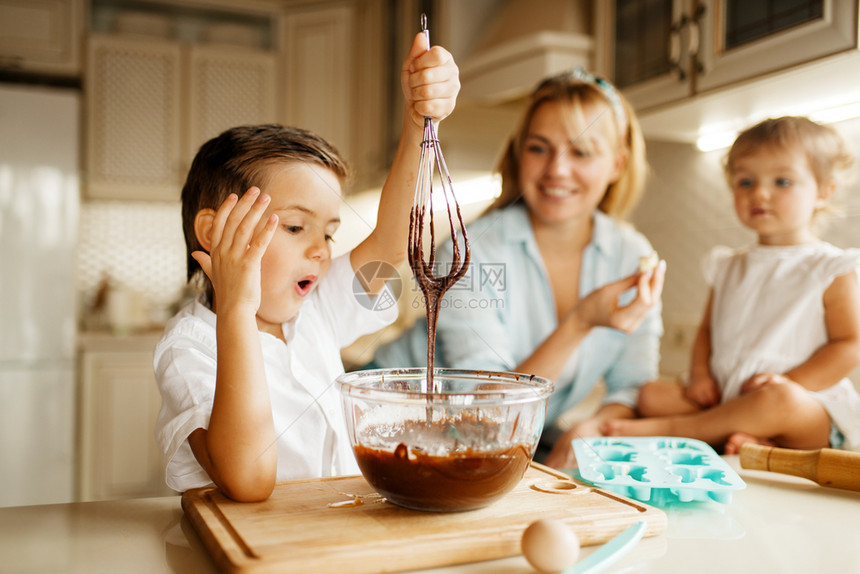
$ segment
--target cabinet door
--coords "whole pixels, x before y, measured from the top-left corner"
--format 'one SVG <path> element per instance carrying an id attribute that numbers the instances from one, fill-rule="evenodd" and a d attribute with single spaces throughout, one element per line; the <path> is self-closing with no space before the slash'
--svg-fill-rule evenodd
<path id="1" fill-rule="evenodd" d="M 180 78 L 181 52 L 178 44 L 166 41 L 141 41 L 115 37 L 95 36 L 89 41 L 86 82 L 87 120 L 87 170 L 86 195 L 90 198 L 175 200 L 179 198 L 181 164 L 180 159 Z"/>
<path id="2" fill-rule="evenodd" d="M 188 142 L 186 171 L 201 144 L 228 128 L 240 125 L 276 122 L 278 117 L 276 106 L 276 59 L 272 53 L 244 50 L 239 47 L 194 47 L 189 50 L 189 75 L 190 81 L 188 107 L 184 116 L 190 119 Z"/>
<path id="3" fill-rule="evenodd" d="M 342 155 L 348 159 L 352 157 L 351 134 L 352 118 L 351 114 L 353 75 L 351 23 L 354 17 L 352 6 L 345 5 L 291 14 L 285 18 L 284 36 L 285 40 L 285 66 L 284 70 L 285 116 L 286 123 L 299 126 L 319 134 L 339 149 Z"/>
<path id="4" fill-rule="evenodd" d="M 596 3 L 596 70 L 612 79 L 638 111 L 683 98 L 692 94 L 692 73 L 689 49 L 690 19 L 692 0 L 616 0 Z"/>
<path id="5" fill-rule="evenodd" d="M 154 440 L 154 427 L 161 402 L 154 378 L 151 352 L 88 352 L 83 354 L 81 386 L 81 436 L 79 495 L 82 501 L 137 497 L 159 496 L 173 493 L 164 484 L 159 451 Z"/>
<path id="6" fill-rule="evenodd" d="M 846 0 L 821 0 L 782 2 L 749 2 L 745 0 L 700 0 L 702 7 L 700 21 L 701 41 L 700 56 L 701 70 L 697 79 L 696 91 L 701 92 L 788 68 L 852 49 L 857 47 L 858 2 Z"/>
<path id="7" fill-rule="evenodd" d="M 29 72 L 74 76 L 80 74 L 80 40 L 84 31 L 83 16 L 83 0 L 0 0 L 0 68 L 4 68 Z"/>

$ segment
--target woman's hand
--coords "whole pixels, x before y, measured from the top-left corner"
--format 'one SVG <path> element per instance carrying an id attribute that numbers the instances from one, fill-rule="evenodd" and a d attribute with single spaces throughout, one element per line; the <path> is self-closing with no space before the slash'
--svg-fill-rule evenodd
<path id="1" fill-rule="evenodd" d="M 549 454 L 546 458 L 543 463 L 547 466 L 558 469 L 564 469 L 575 468 L 577 464 L 575 453 L 572 443 L 576 438 L 587 436 L 600 436 L 596 425 L 589 425 L 588 421 L 584 421 L 565 432 L 554 444 Z"/>
<path id="2" fill-rule="evenodd" d="M 602 428 L 608 421 L 635 418 L 635 413 L 632 408 L 618 403 L 609 403 L 603 405 L 590 417 L 576 424 L 566 431 L 562 435 L 555 443 L 551 451 L 543 463 L 548 466 L 559 469 L 575 468 L 577 464 L 574 449 L 572 445 L 573 440 L 580 438 L 603 436 Z"/>
<path id="3" fill-rule="evenodd" d="M 603 286 L 595 290 L 578 302 L 571 312 L 589 328 L 599 326 L 615 328 L 626 333 L 631 333 L 640 325 L 650 311 L 660 300 L 664 283 L 666 266 L 665 261 L 661 261 L 653 272 L 638 273 Z M 629 304 L 621 306 L 619 302 L 621 295 L 634 286 L 638 289 L 636 296 Z"/>

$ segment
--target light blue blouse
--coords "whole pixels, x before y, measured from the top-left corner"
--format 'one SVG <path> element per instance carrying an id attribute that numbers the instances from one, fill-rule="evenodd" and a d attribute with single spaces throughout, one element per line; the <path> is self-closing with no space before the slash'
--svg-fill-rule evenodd
<path id="1" fill-rule="evenodd" d="M 473 253 L 469 273 L 444 296 L 438 320 L 436 366 L 444 367 L 509 371 L 529 356 L 540 343 L 557 328 L 556 309 L 548 277 L 524 205 L 517 203 L 487 214 L 466 227 Z M 548 403 L 547 425 L 587 396 L 599 380 L 603 379 L 608 387 L 604 402 L 635 406 L 639 386 L 657 376 L 659 359 L 659 341 L 662 334 L 661 305 L 657 304 L 635 332 L 627 334 L 612 328 L 594 328 L 580 345 L 578 360 L 572 379 L 555 381 L 556 389 Z M 583 253 L 579 291 L 581 298 L 598 287 L 634 273 L 638 269 L 640 257 L 653 251 L 647 239 L 631 227 L 617 222 L 600 211 L 594 214 L 593 236 Z M 426 320 L 421 320 L 400 338 L 378 349 L 374 361 L 378 367 L 426 366 L 427 344 Z M 422 295 L 413 281 L 404 294 L 416 308 L 424 308 Z M 443 262 L 451 260 L 451 245 L 449 240 L 439 251 L 438 260 Z M 631 289 L 622 302 L 630 301 L 635 293 Z M 439 267 L 437 273 L 447 273 L 447 267 Z"/>

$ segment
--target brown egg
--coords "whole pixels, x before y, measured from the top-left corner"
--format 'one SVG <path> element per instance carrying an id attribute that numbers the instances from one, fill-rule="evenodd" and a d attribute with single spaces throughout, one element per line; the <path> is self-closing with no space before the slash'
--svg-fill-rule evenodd
<path id="1" fill-rule="evenodd" d="M 521 541 L 522 552 L 529 563 L 537 570 L 543 573 L 555 573 L 562 572 L 576 563 L 580 550 L 580 543 L 577 535 L 572 529 L 559 520 L 547 519 L 541 519 L 529 525 L 523 533 Z"/>

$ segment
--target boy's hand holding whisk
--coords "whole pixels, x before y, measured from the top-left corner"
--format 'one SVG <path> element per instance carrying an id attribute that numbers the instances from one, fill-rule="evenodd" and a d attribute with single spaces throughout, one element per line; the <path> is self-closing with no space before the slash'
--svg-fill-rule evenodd
<path id="1" fill-rule="evenodd" d="M 430 47 L 427 35 L 422 32 L 416 35 L 409 53 L 401 68 L 401 85 L 405 99 L 407 115 L 416 128 L 423 130 L 424 118 L 429 117 L 437 121 L 444 119 L 454 110 L 457 95 L 460 88 L 458 69 L 451 54 L 440 46 Z"/>

